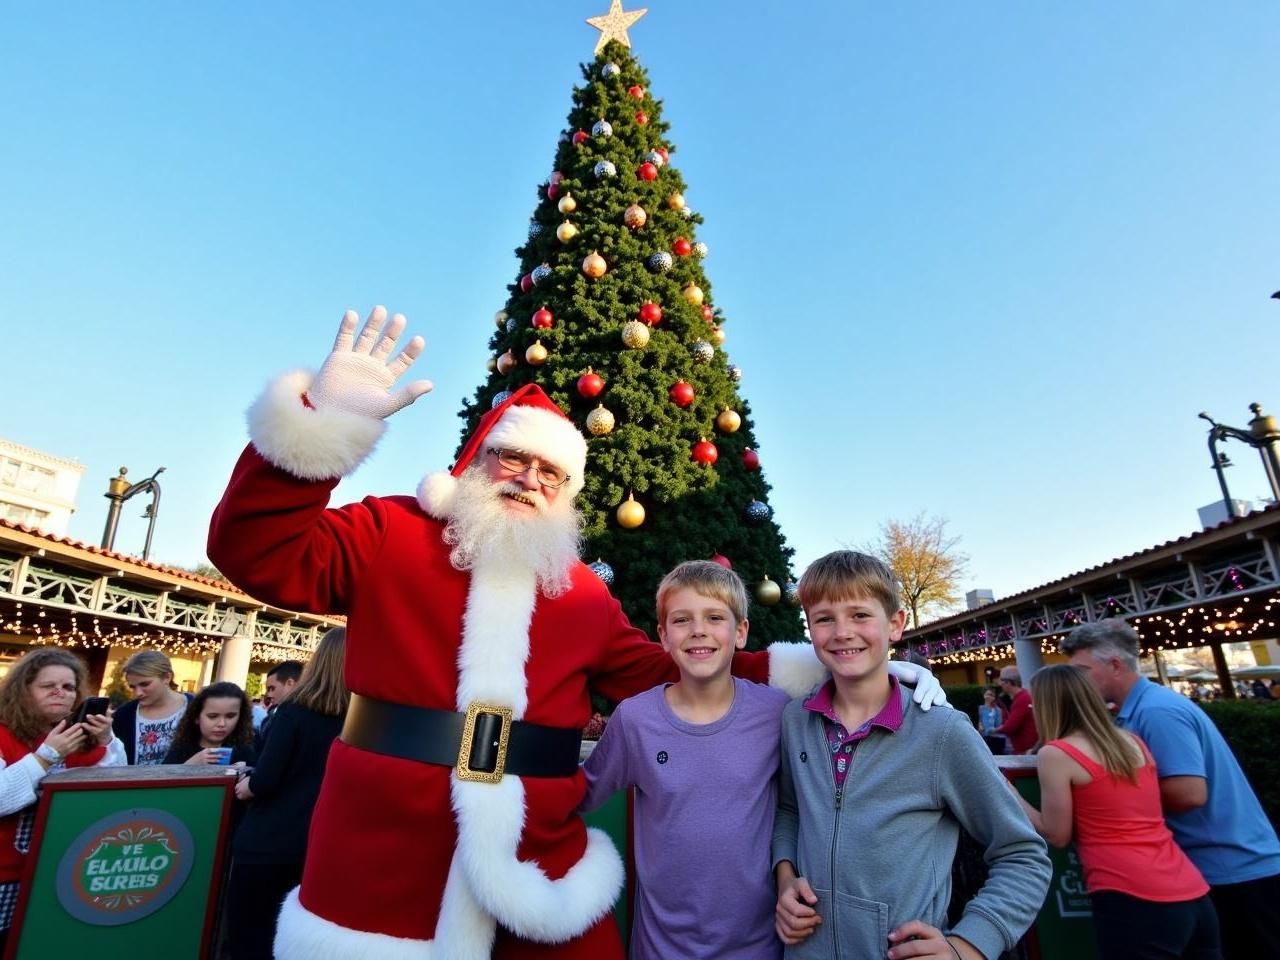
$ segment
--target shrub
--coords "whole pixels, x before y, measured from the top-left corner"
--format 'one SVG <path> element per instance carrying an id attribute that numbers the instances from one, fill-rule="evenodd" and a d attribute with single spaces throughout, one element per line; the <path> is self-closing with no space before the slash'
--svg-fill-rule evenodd
<path id="1" fill-rule="evenodd" d="M 1259 700 L 1221 700 L 1201 703 L 1202 707 L 1213 721 L 1233 751 L 1272 824 L 1280 823 L 1280 756 L 1274 747 L 1280 740 L 1280 705 Z"/>

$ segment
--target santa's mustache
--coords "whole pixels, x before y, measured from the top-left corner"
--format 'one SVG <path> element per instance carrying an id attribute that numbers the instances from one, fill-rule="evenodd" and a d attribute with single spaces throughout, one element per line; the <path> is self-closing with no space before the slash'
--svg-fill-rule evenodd
<path id="1" fill-rule="evenodd" d="M 540 490 L 530 490 L 513 481 L 501 483 L 495 492 L 495 498 L 502 497 L 508 497 L 531 505 L 540 513 L 545 513 L 550 506 Z"/>

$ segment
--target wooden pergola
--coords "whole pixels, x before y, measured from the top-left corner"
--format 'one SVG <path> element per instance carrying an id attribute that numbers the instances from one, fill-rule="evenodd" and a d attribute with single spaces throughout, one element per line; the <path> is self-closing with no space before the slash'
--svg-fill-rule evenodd
<path id="1" fill-rule="evenodd" d="M 1277 638 L 1276 621 L 1280 613 L 1280 507 L 1274 506 L 1115 560 L 907 632 L 901 641 L 936 667 L 965 666 L 971 682 L 978 682 L 976 666 L 1012 658 L 1018 644 L 1038 644 L 1042 653 L 1056 653 L 1061 639 L 1078 624 L 1120 616 L 1137 628 L 1144 654 L 1180 648 L 1206 646 L 1211 649 L 1224 697 L 1234 697 L 1234 687 L 1222 647 L 1223 643 Z"/>

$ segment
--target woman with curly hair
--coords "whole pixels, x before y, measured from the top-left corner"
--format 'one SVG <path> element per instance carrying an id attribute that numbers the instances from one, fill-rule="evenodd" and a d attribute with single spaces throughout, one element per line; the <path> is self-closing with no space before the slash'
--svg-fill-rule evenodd
<path id="1" fill-rule="evenodd" d="M 0 951 L 4 946 L 17 902 L 19 882 L 31 838 L 38 787 L 49 771 L 62 767 L 113 766 L 126 764 L 124 746 L 113 736 L 110 714 L 89 716 L 82 722 L 72 724 L 69 720 L 84 698 L 88 674 L 82 660 L 57 647 L 32 650 L 15 663 L 0 684 Z"/>
<path id="2" fill-rule="evenodd" d="M 253 731 L 251 706 L 245 693 L 238 685 L 228 682 L 218 682 L 204 688 L 194 697 L 180 720 L 170 748 L 163 761 L 167 764 L 251 764 L 254 757 L 252 747 Z"/>

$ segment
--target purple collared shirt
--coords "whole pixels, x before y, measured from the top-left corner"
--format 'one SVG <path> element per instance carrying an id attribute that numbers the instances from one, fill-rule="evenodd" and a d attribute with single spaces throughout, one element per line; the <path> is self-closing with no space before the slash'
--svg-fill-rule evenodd
<path id="1" fill-rule="evenodd" d="M 846 781 L 857 743 L 868 735 L 872 726 L 879 726 L 892 733 L 899 731 L 903 718 L 897 678 L 889 675 L 891 694 L 879 713 L 854 731 L 848 731 L 835 712 L 833 699 L 835 691 L 834 679 L 830 679 L 802 704 L 804 708 L 822 715 L 825 721 L 824 726 L 836 789 L 842 789 Z"/>

